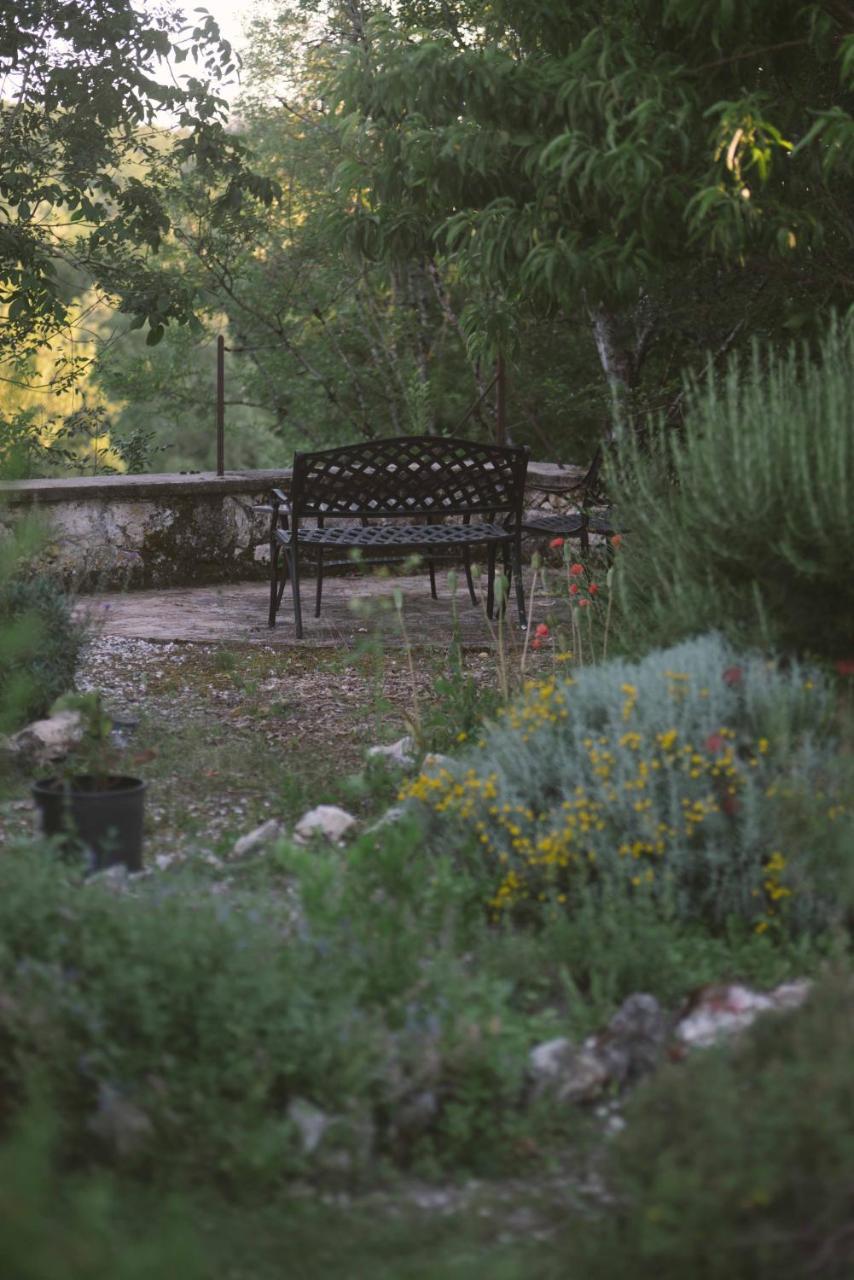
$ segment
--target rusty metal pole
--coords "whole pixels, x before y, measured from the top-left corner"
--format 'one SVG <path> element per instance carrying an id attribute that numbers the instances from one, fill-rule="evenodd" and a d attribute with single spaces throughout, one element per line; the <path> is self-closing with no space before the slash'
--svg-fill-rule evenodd
<path id="1" fill-rule="evenodd" d="M 505 364 L 503 354 L 499 353 L 496 362 L 496 443 L 503 446 L 507 444 L 506 386 Z"/>
<path id="2" fill-rule="evenodd" d="M 222 476 L 224 472 L 224 420 L 225 416 L 224 389 L 224 358 L 225 348 L 224 337 L 220 335 L 217 339 L 216 405 L 216 455 L 217 475 Z"/>

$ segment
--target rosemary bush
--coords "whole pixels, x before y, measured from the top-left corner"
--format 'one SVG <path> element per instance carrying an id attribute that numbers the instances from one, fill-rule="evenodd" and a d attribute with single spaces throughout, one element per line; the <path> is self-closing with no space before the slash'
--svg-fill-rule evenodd
<path id="1" fill-rule="evenodd" d="M 650 654 L 638 664 L 612 662 L 583 670 L 574 677 L 532 682 L 483 735 L 478 747 L 456 763 L 424 771 L 401 792 L 431 817 L 433 847 L 451 846 L 484 868 L 491 910 L 497 915 L 540 912 L 540 904 L 556 900 L 572 911 L 584 886 L 614 881 L 656 899 L 685 919 L 702 919 L 716 926 L 733 916 L 750 922 L 758 932 L 828 924 L 833 896 L 818 896 L 807 868 L 816 839 L 816 825 L 801 825 L 794 817 L 805 805 L 817 814 L 819 835 L 848 819 L 834 774 L 835 743 L 826 731 L 832 709 L 832 688 L 818 672 L 792 662 L 785 670 L 757 654 L 742 655 L 721 637 L 714 635 Z"/>
<path id="2" fill-rule="evenodd" d="M 850 658 L 854 623 L 854 579 L 849 558 L 854 537 L 854 403 L 850 391 L 854 360 L 854 322 L 833 322 L 814 363 L 805 348 L 793 347 L 780 356 L 754 347 L 749 363 L 733 360 L 722 380 L 709 373 L 704 386 L 689 388 L 691 406 L 683 432 L 654 430 L 648 450 L 630 438 L 622 445 L 618 473 L 612 477 L 612 492 L 631 535 L 617 573 L 621 637 L 635 652 L 717 628 L 736 641 L 784 651 L 838 658 Z"/>

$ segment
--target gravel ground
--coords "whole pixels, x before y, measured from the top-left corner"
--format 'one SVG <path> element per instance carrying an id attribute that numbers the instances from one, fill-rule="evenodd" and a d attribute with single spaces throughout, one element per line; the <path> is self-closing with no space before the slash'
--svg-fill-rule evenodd
<path id="1" fill-rule="evenodd" d="M 402 736 L 413 702 L 412 677 L 405 654 L 343 655 L 327 650 L 300 650 L 255 646 L 250 650 L 177 642 L 158 642 L 101 633 L 88 641 L 81 654 L 76 683 L 79 690 L 101 690 L 106 711 L 130 727 L 116 735 L 117 746 L 126 748 L 119 771 L 140 774 L 149 784 L 146 805 L 146 856 L 149 866 L 194 854 L 208 860 L 220 858 L 239 836 L 273 815 L 290 823 L 312 804 L 330 801 L 359 812 L 359 800 L 344 796 L 340 783 L 363 769 L 366 747 Z M 28 795 L 29 775 L 20 774 L 0 802 L 0 841 L 30 832 L 34 816 Z M 431 664 L 418 660 L 415 676 L 421 708 L 434 697 L 438 658 Z M 492 679 L 494 658 L 485 652 L 467 655 L 467 667 L 480 683 Z"/>

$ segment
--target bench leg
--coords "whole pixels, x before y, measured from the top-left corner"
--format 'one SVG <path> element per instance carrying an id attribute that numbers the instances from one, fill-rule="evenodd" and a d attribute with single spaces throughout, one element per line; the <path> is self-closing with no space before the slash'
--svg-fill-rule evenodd
<path id="1" fill-rule="evenodd" d="M 435 563 L 431 558 L 428 562 L 428 564 L 431 592 L 432 599 L 437 600 L 437 595 L 435 571 Z"/>
<path id="2" fill-rule="evenodd" d="M 315 618 L 320 618 L 321 606 L 323 579 L 323 547 L 318 548 L 318 557 L 316 587 Z"/>
<path id="3" fill-rule="evenodd" d="M 464 566 L 469 594 L 472 605 L 476 607 L 478 603 L 475 591 L 472 577 L 470 552 L 467 549 L 464 554 Z"/>
<path id="4" fill-rule="evenodd" d="M 275 626 L 275 622 L 279 599 L 278 594 L 278 573 L 279 545 L 275 540 L 271 540 L 270 547 L 270 594 L 268 624 L 271 628 Z"/>
<path id="5" fill-rule="evenodd" d="M 505 588 L 502 603 L 502 611 L 506 611 L 513 576 L 510 544 L 507 542 L 502 543 L 502 570 L 505 581 Z"/>
<path id="6" fill-rule="evenodd" d="M 290 571 L 294 609 L 296 639 L 303 639 L 303 629 L 301 607 L 298 550 L 295 544 L 290 551 Z"/>
<path id="7" fill-rule="evenodd" d="M 494 590 L 496 555 L 496 548 L 494 543 L 490 543 L 487 549 L 487 590 L 486 609 L 488 618 L 492 621 L 494 614 Z"/>
<path id="8" fill-rule="evenodd" d="M 270 600 L 268 624 L 273 628 L 289 575 L 289 552 L 277 543 L 273 543 L 270 550 L 271 556 Z"/>
<path id="9" fill-rule="evenodd" d="M 517 601 L 520 628 L 527 629 L 527 623 L 526 605 L 521 566 L 521 534 L 513 540 L 512 551 L 513 572 L 515 572 Z"/>

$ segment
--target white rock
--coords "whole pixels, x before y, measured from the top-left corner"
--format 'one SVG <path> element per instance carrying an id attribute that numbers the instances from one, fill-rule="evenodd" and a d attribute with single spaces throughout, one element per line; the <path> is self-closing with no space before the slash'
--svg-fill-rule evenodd
<path id="1" fill-rule="evenodd" d="M 84 882 L 85 886 L 100 885 L 116 892 L 123 892 L 128 886 L 129 875 L 127 867 L 121 863 L 116 863 L 88 876 Z"/>
<path id="2" fill-rule="evenodd" d="M 287 1108 L 287 1116 L 297 1129 L 303 1153 L 310 1156 L 319 1147 L 330 1123 L 329 1116 L 306 1100 L 298 1097 L 291 1100 Z"/>
<path id="3" fill-rule="evenodd" d="M 378 832 L 393 824 L 397 823 L 407 815 L 407 808 L 403 805 L 396 805 L 391 807 L 373 823 L 365 829 L 365 834 L 368 835 Z"/>
<path id="4" fill-rule="evenodd" d="M 379 745 L 368 748 L 367 757 L 375 759 L 384 759 L 389 763 L 404 768 L 411 766 L 415 762 L 414 743 L 410 735 L 406 735 L 390 745 Z"/>
<path id="5" fill-rule="evenodd" d="M 707 1047 L 726 1037 L 737 1034 L 751 1025 L 761 1013 L 773 1010 L 791 1010 L 804 1002 L 812 985 L 806 980 L 784 984 L 769 993 L 756 992 L 740 984 L 712 985 L 700 992 L 691 1009 L 676 1027 L 676 1037 L 691 1047 Z"/>
<path id="6" fill-rule="evenodd" d="M 232 856 L 240 857 L 256 852 L 265 846 L 272 843 L 281 837 L 284 832 L 283 824 L 277 819 L 271 818 L 250 832 L 242 836 L 235 843 L 232 850 Z"/>
<path id="7" fill-rule="evenodd" d="M 794 1009 L 803 1004 L 812 989 L 812 982 L 807 979 L 801 979 L 782 984 L 773 990 L 770 994 L 776 1008 L 782 1010 Z"/>
<path id="8" fill-rule="evenodd" d="M 528 1065 L 530 1073 L 535 1080 L 541 1082 L 555 1080 L 559 1077 L 562 1069 L 573 1050 L 572 1042 L 566 1037 L 559 1037 L 535 1046 L 530 1052 Z"/>
<path id="9" fill-rule="evenodd" d="M 585 1042 L 572 1058 L 557 1084 L 556 1096 L 559 1101 L 574 1103 L 589 1102 L 599 1096 L 610 1082 L 610 1076 L 607 1065 L 597 1053 L 593 1040 Z"/>
<path id="10" fill-rule="evenodd" d="M 344 810 L 336 806 L 321 805 L 303 815 L 294 830 L 294 839 L 299 843 L 307 843 L 315 836 L 319 835 L 333 843 L 341 843 L 346 834 L 356 823 L 356 819 Z"/>
<path id="11" fill-rule="evenodd" d="M 440 753 L 428 753 L 424 758 L 422 765 L 422 772 L 438 772 L 444 769 L 449 769 L 453 767 L 455 762 L 451 757 Z"/>
<path id="12" fill-rule="evenodd" d="M 529 1054 L 528 1069 L 532 1080 L 534 1098 L 547 1094 L 559 1102 L 576 1103 L 591 1101 L 600 1095 L 609 1080 L 608 1068 L 597 1052 L 594 1038 L 590 1038 L 579 1047 L 575 1047 L 565 1036 L 537 1045 Z"/>
<path id="13" fill-rule="evenodd" d="M 81 740 L 83 729 L 81 715 L 78 710 L 63 710 L 48 718 L 32 722 L 6 741 L 10 750 L 39 762 L 46 762 L 63 757 Z"/>

